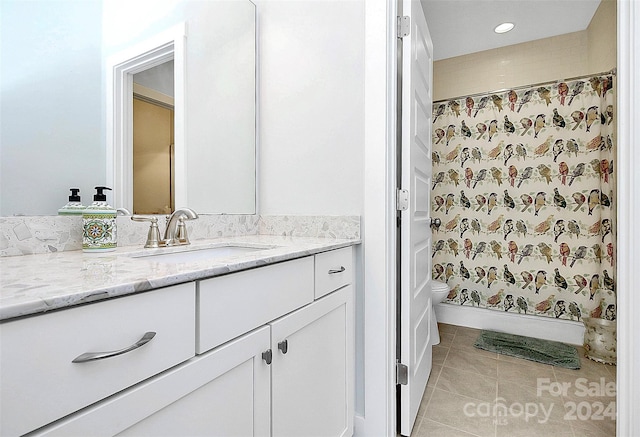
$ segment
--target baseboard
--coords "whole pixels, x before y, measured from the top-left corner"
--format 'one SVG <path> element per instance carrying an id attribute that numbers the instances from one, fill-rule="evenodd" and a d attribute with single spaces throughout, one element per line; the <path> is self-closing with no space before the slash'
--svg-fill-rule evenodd
<path id="1" fill-rule="evenodd" d="M 435 306 L 437 322 L 479 329 L 485 329 L 555 341 L 576 345 L 582 345 L 584 336 L 584 325 L 580 322 L 554 318 L 510 313 L 486 309 L 440 303 Z"/>

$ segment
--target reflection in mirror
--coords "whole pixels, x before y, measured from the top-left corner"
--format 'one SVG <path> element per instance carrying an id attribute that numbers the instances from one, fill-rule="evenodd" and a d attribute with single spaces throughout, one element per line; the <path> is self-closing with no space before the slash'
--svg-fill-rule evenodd
<path id="1" fill-rule="evenodd" d="M 175 203 L 175 192 L 178 188 L 182 193 L 186 184 L 184 178 L 184 158 L 187 146 L 184 140 L 185 121 L 185 23 L 181 23 L 108 58 L 107 63 L 107 170 L 108 184 L 114 185 L 114 205 L 134 212 L 171 210 L 171 203 Z M 171 93 L 171 97 L 134 82 L 136 77 L 147 84 Z M 174 190 L 162 190 L 159 185 L 171 184 L 171 175 L 166 172 L 173 169 Z M 142 93 L 153 96 L 153 106 L 140 102 Z M 158 81 L 159 71 L 172 70 L 168 78 Z M 157 106 L 162 101 L 170 105 L 169 112 Z M 152 172 L 156 166 L 146 165 L 155 160 L 160 173 Z M 163 87 L 162 82 L 173 83 Z M 177 199 L 182 200 L 183 196 L 179 194 Z"/>
<path id="2" fill-rule="evenodd" d="M 175 207 L 190 206 L 200 213 L 235 213 L 250 214 L 256 212 L 255 107 L 255 5 L 247 0 L 192 1 L 188 0 L 93 0 L 84 1 L 2 0 L 0 4 L 1 104 L 0 215 L 32 215 L 53 214 L 67 202 L 70 187 L 79 187 L 83 204 L 92 203 L 93 186 L 106 185 L 118 190 L 111 173 L 116 163 L 109 152 L 107 117 L 109 111 L 107 97 L 108 78 L 105 69 L 107 59 L 181 23 L 189 30 L 185 40 L 186 107 L 180 109 L 176 100 L 175 123 L 184 122 L 183 147 L 179 150 L 179 138 L 175 142 Z M 106 199 L 115 207 L 125 206 L 110 196 Z M 131 178 L 124 189 L 133 190 Z"/>
<path id="3" fill-rule="evenodd" d="M 102 54 L 102 4 L 98 1 L 73 2 L 38 0 L 29 1 L 1 0 L 0 5 L 0 113 L 0 216 L 53 214 L 68 201 L 69 188 L 78 186 L 84 206 L 92 202 L 93 187 L 105 184 L 104 100 Z"/>
<path id="4" fill-rule="evenodd" d="M 174 197 L 175 188 L 173 147 L 174 143 L 173 133 L 174 127 L 174 83 L 173 76 L 174 62 L 172 60 L 133 75 L 133 214 L 169 214 L 175 210 Z"/>

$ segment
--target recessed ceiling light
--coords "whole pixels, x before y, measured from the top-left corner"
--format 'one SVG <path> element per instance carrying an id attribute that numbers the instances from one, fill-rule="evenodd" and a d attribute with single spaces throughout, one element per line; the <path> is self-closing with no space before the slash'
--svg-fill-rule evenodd
<path id="1" fill-rule="evenodd" d="M 514 28 L 514 24 L 509 22 L 505 22 L 497 26 L 494 30 L 495 33 L 499 33 L 499 34 L 508 32 Z"/>

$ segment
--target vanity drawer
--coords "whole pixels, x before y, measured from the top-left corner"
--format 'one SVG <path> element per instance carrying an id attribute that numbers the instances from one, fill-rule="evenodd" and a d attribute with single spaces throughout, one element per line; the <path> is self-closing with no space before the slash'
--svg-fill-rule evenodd
<path id="1" fill-rule="evenodd" d="M 318 254 L 315 257 L 315 298 L 317 299 L 342 287 L 351 283 L 353 279 L 353 253 L 351 247 L 348 247 Z"/>
<path id="2" fill-rule="evenodd" d="M 314 257 L 303 258 L 200 281 L 197 290 L 198 307 L 196 352 L 200 354 L 294 310 L 312 302 L 314 298 Z"/>
<path id="3" fill-rule="evenodd" d="M 195 350 L 195 283 L 188 283 L 141 294 L 120 298 L 6 323 L 0 325 L 1 354 L 0 359 L 1 399 L 0 435 L 21 435 L 115 393 L 194 356 Z M 118 351 L 139 341 L 146 332 L 156 332 L 155 336 L 147 343 L 129 352 L 107 358 L 77 363 L 71 361 L 88 352 Z"/>

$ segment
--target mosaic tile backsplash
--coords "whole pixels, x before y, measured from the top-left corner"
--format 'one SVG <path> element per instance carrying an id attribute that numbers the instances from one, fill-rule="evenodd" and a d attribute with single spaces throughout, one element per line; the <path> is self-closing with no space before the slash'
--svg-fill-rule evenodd
<path id="1" fill-rule="evenodd" d="M 360 216 L 285 216 L 235 215 L 209 215 L 201 214 L 199 219 L 187 222 L 189 238 L 193 241 L 204 239 L 219 238 L 246 235 L 279 235 L 303 237 L 352 238 L 360 238 Z M 0 256 L 15 256 L 77 250 L 82 248 L 82 217 L 44 216 L 0 217 Z M 149 223 L 133 222 L 126 216 L 119 216 L 117 220 L 118 246 L 143 246 L 148 232 Z M 164 221 L 160 215 L 159 220 L 161 232 L 164 228 Z"/>

